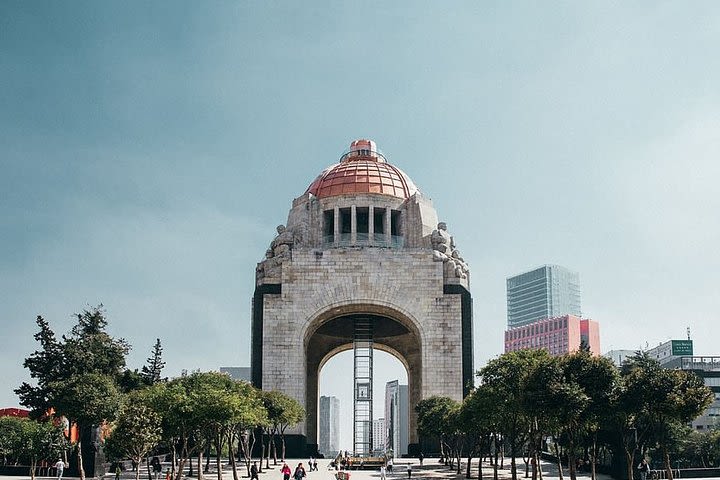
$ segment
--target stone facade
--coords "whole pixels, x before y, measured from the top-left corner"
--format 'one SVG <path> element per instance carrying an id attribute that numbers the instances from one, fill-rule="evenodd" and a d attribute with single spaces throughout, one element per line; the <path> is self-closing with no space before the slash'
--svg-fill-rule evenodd
<path id="1" fill-rule="evenodd" d="M 318 375 L 325 362 L 335 354 L 352 348 L 352 315 L 372 316 L 375 325 L 374 348 L 386 351 L 397 357 L 407 368 L 410 407 L 409 432 L 411 445 L 418 443 L 414 405 L 431 395 L 442 395 L 461 400 L 472 382 L 472 322 L 469 289 L 469 269 L 455 248 L 454 239 L 440 226 L 432 202 L 417 191 L 406 198 L 374 193 L 356 193 L 317 197 L 310 191 L 293 201 L 286 228 L 282 226 L 256 270 L 256 291 L 253 301 L 253 342 L 252 369 L 253 383 L 265 390 L 280 390 L 297 399 L 306 408 L 307 420 L 292 432 L 296 438 L 289 445 L 299 455 L 314 454 L 317 447 Z M 444 237 L 439 248 L 438 237 Z"/>

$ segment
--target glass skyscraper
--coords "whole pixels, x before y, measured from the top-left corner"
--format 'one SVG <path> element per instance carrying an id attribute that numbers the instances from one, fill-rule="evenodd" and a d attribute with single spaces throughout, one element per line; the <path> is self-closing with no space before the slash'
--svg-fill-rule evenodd
<path id="1" fill-rule="evenodd" d="M 570 314 L 580 317 L 581 311 L 579 275 L 558 265 L 545 265 L 536 269 L 506 279 L 507 291 L 507 306 L 508 328 L 512 328 L 529 324 L 538 320 Z"/>
<path id="2" fill-rule="evenodd" d="M 339 451 L 340 440 L 339 437 L 340 417 L 339 408 L 339 398 L 332 396 L 321 396 L 319 404 L 319 451 L 327 458 L 332 458 L 336 456 Z"/>

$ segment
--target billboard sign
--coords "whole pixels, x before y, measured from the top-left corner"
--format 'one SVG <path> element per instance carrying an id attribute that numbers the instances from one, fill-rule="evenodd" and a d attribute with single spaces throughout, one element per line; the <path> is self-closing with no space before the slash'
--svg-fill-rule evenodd
<path id="1" fill-rule="evenodd" d="M 692 340 L 672 340 L 672 356 L 693 356 L 693 344 Z"/>

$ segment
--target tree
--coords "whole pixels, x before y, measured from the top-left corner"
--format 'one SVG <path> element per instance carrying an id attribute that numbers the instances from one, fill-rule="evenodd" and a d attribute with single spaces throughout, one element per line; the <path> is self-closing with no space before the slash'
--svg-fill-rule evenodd
<path id="1" fill-rule="evenodd" d="M 517 480 L 517 470 L 516 459 L 520 445 L 524 440 L 529 428 L 529 418 L 523 402 L 523 398 L 525 394 L 525 377 L 535 366 L 540 360 L 549 356 L 548 352 L 544 350 L 522 350 L 506 353 L 491 361 L 477 373 L 482 385 L 487 385 L 494 394 L 499 403 L 497 412 L 499 428 L 510 447 L 512 480 Z"/>
<path id="2" fill-rule="evenodd" d="M 32 418 L 39 418 L 53 411 L 61 415 L 73 412 L 67 419 L 77 422 L 81 439 L 89 436 L 90 429 L 111 418 L 115 411 L 105 410 L 109 416 L 97 415 L 101 410 L 98 404 L 101 400 L 98 396 L 104 394 L 109 395 L 104 399 L 111 405 L 117 404 L 117 390 L 115 386 L 125 368 L 125 359 L 130 347 L 124 339 L 115 339 L 106 332 L 107 322 L 102 304 L 75 315 L 77 320 L 69 335 L 58 340 L 48 323 L 39 315 L 36 321 L 40 330 L 34 337 L 40 344 L 40 349 L 31 354 L 24 362 L 36 384 L 23 383 L 16 391 L 22 404 L 30 408 Z M 85 415 L 79 406 L 92 403 L 98 409 Z M 80 476 L 84 480 L 85 470 L 82 464 L 83 452 L 78 450 Z M 83 447 L 82 439 L 77 445 L 79 449 Z M 84 398 L 73 398 L 72 395 L 82 395 Z M 90 381 L 86 386 L 82 381 Z"/>
<path id="3" fill-rule="evenodd" d="M 112 421 L 120 407 L 121 395 L 114 381 L 110 376 L 97 373 L 86 373 L 82 374 L 75 374 L 63 382 L 54 383 L 50 385 L 54 393 L 53 398 L 53 404 L 57 413 L 65 417 L 72 423 L 77 424 L 80 432 L 94 425 L 99 425 L 106 421 Z M 78 456 L 78 467 L 81 480 L 85 480 L 85 472 L 83 463 L 82 434 L 78 438 L 77 446 Z"/>
<path id="4" fill-rule="evenodd" d="M 210 440 L 219 454 L 227 437 L 231 452 L 234 443 L 240 433 L 255 427 L 265 421 L 266 413 L 256 392 L 250 385 L 244 382 L 235 382 L 225 375 L 215 372 L 196 372 L 189 375 L 174 379 L 166 383 L 157 383 L 144 392 L 154 411 L 160 414 L 164 442 L 173 447 L 173 457 L 178 454 L 175 446 L 179 447 L 178 469 L 174 473 L 177 480 L 181 479 L 185 463 L 194 455 L 198 456 L 198 465 L 202 464 L 202 453 Z M 230 460 L 236 476 L 233 454 Z M 222 472 L 218 459 L 218 472 Z M 199 468 L 198 477 L 202 477 L 202 472 Z"/>
<path id="5" fill-rule="evenodd" d="M 20 448 L 22 433 L 22 423 L 26 419 L 10 416 L 0 417 L 0 454 L 3 460 L 3 466 L 18 461 L 21 449 Z"/>
<path id="6" fill-rule="evenodd" d="M 698 375 L 691 371 L 663 369 L 656 360 L 639 353 L 630 358 L 623 367 L 621 375 L 621 387 L 616 403 L 627 460 L 628 478 L 632 478 L 635 448 L 651 442 L 656 443 L 661 453 L 668 480 L 672 480 L 673 475 L 670 463 L 670 451 L 673 439 L 672 432 L 677 425 L 688 423 L 704 411 L 712 402 L 714 395 Z M 636 437 L 636 442 L 630 439 Z"/>
<path id="7" fill-rule="evenodd" d="M 275 432 L 279 433 L 281 440 L 281 456 L 284 460 L 286 451 L 285 438 L 285 432 L 287 428 L 298 424 L 305 417 L 305 411 L 297 400 L 279 391 L 268 391 L 261 394 L 262 400 L 266 410 L 271 429 L 271 437 Z M 268 457 L 270 448 L 270 442 L 268 442 Z"/>
<path id="8" fill-rule="evenodd" d="M 474 454 L 478 454 L 479 459 L 478 466 L 478 479 L 482 480 L 482 463 L 483 455 L 487 450 L 489 453 L 490 438 L 497 430 L 496 413 L 498 402 L 489 386 L 481 385 L 473 390 L 463 401 L 459 415 L 460 427 L 469 440 L 466 473 L 466 478 L 471 478 L 471 461 Z"/>
<path id="9" fill-rule="evenodd" d="M 590 453 L 592 469 L 592 478 L 595 479 L 595 464 L 597 453 L 597 434 L 601 420 L 606 417 L 618 380 L 618 375 L 616 369 L 610 360 L 602 357 L 593 357 L 589 350 L 580 350 L 561 357 L 560 363 L 563 373 L 563 380 L 568 386 L 568 392 L 575 400 L 576 411 L 568 413 L 563 430 L 569 442 L 568 459 L 571 478 L 575 480 L 575 449 L 582 437 L 588 435 L 591 439 Z M 584 398 L 585 402 L 579 402 L 579 398 Z"/>
<path id="10" fill-rule="evenodd" d="M 29 370 L 31 377 L 37 381 L 36 387 L 24 381 L 19 388 L 15 389 L 15 393 L 19 396 L 21 404 L 31 409 L 31 417 L 38 418 L 46 414 L 53 406 L 51 400 L 52 393 L 49 387 L 50 383 L 65 378 L 64 366 L 65 360 L 63 353 L 63 346 L 57 339 L 48 322 L 41 316 L 37 316 L 36 321 L 40 331 L 34 335 L 35 340 L 40 343 L 40 348 L 25 359 L 23 366 Z"/>
<path id="11" fill-rule="evenodd" d="M 21 449 L 18 453 L 28 460 L 30 467 L 30 475 L 32 480 L 35 480 L 35 474 L 37 465 L 39 460 L 55 458 L 61 453 L 65 445 L 65 441 L 62 429 L 49 421 L 37 421 L 30 419 L 25 419 L 21 423 L 21 433 L 19 447 Z"/>
<path id="12" fill-rule="evenodd" d="M 123 405 L 113 426 L 109 436 L 106 440 L 106 449 L 111 456 L 117 460 L 129 458 L 139 465 L 144 457 L 158 444 L 161 438 L 160 416 L 147 405 L 147 400 L 140 394 L 131 394 Z M 135 479 L 139 480 L 140 468 L 135 470 Z"/>
<path id="13" fill-rule="evenodd" d="M 161 376 L 162 369 L 164 368 L 165 364 L 162 360 L 162 347 L 159 337 L 153 347 L 152 355 L 146 361 L 146 365 L 142 366 L 141 377 L 146 385 L 152 385 L 164 380 Z"/>
<path id="14" fill-rule="evenodd" d="M 441 454 L 443 458 L 449 458 L 450 451 L 450 446 L 448 445 L 446 435 L 449 429 L 449 416 L 452 411 L 458 407 L 458 403 L 448 397 L 438 396 L 432 396 L 421 401 L 416 405 L 415 410 L 418 416 L 417 427 L 419 436 L 429 438 L 437 438 L 440 443 Z"/>

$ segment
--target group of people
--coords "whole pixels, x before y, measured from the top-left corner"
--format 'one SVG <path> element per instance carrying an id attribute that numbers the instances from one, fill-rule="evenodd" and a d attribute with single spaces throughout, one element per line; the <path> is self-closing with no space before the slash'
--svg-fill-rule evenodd
<path id="1" fill-rule="evenodd" d="M 283 467 L 281 468 L 281 472 L 283 475 L 283 480 L 290 480 L 292 475 L 293 480 L 302 480 L 306 476 L 306 472 L 304 467 L 302 463 L 298 464 L 293 473 L 290 467 L 285 463 L 283 463 Z M 312 457 L 308 463 L 310 471 L 317 470 L 317 462 Z"/>

